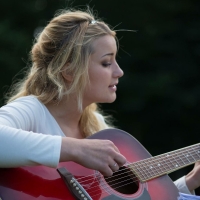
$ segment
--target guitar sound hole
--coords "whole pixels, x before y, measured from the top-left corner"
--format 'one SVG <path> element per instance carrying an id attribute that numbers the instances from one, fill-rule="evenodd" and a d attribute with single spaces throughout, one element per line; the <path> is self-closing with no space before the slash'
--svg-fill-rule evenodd
<path id="1" fill-rule="evenodd" d="M 115 190 L 120 193 L 125 194 L 133 194 L 137 191 L 139 187 L 139 183 L 138 180 L 134 174 L 126 167 L 121 167 L 118 171 L 114 172 L 112 176 L 110 177 L 106 177 L 105 179 L 108 185 Z"/>

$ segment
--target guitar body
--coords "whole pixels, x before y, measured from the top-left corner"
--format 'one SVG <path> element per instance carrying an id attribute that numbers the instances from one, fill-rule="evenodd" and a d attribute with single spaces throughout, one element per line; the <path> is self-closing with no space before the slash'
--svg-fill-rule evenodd
<path id="1" fill-rule="evenodd" d="M 129 170 L 129 176 L 124 178 L 124 173 L 120 173 L 116 174 L 121 178 L 115 178 L 114 173 L 112 181 L 103 177 L 99 172 L 85 168 L 73 162 L 64 162 L 59 164 L 58 168 L 63 167 L 67 169 L 67 171 L 71 173 L 93 200 L 177 200 L 179 195 L 178 190 L 170 178 L 166 175 L 151 180 L 143 183 L 136 178 L 133 172 Z M 71 200 L 80 199 L 75 197 L 65 183 L 56 169 L 43 166 L 35 166 L 33 167 L 26 167 L 14 168 L 0 169 L 0 198 L 3 200 L 48 200 Z M 107 139 L 112 141 L 117 146 L 120 151 L 127 159 L 128 164 L 151 157 L 147 150 L 133 137 L 126 132 L 116 129 L 106 129 L 91 136 L 90 139 Z"/>

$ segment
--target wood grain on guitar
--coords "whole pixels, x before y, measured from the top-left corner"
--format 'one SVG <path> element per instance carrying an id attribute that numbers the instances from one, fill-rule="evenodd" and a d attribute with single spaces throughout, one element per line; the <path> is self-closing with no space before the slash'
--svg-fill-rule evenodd
<path id="1" fill-rule="evenodd" d="M 91 136 L 89 139 L 106 139 L 113 141 L 120 151 L 127 159 L 127 163 L 110 177 L 104 177 L 97 171 L 85 168 L 73 162 L 64 162 L 59 164 L 57 169 L 41 166 L 27 167 L 0 169 L 0 197 L 4 200 L 57 200 L 76 200 L 74 199 L 93 200 L 177 200 L 179 194 L 177 189 L 172 181 L 167 174 L 171 172 L 194 163 L 200 159 L 199 144 L 194 145 L 178 150 L 154 157 L 152 157 L 146 149 L 133 137 L 129 134 L 119 129 L 106 129 Z"/>

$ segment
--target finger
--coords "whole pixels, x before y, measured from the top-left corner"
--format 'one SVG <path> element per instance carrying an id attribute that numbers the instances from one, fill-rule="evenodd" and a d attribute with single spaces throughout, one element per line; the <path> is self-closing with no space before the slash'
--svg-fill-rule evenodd
<path id="1" fill-rule="evenodd" d="M 115 152 L 121 153 L 120 152 L 118 148 L 113 142 L 109 140 L 105 140 L 104 142 L 105 146 L 108 146 L 115 150 Z M 102 144 L 102 141 L 101 142 Z"/>
<path id="2" fill-rule="evenodd" d="M 117 146 L 116 147 L 114 143 L 112 144 L 115 146 L 113 146 L 116 152 L 120 153 L 120 152 Z"/>
<path id="3" fill-rule="evenodd" d="M 114 161 L 119 165 L 117 166 L 121 167 L 126 163 L 126 159 L 122 154 L 118 153 L 114 159 Z"/>
<path id="4" fill-rule="evenodd" d="M 119 170 L 119 164 L 118 166 L 117 162 L 113 162 L 110 166 L 109 164 L 110 169 L 114 172 Z"/>
<path id="5" fill-rule="evenodd" d="M 114 157 L 114 159 L 119 166 L 119 167 L 123 166 L 126 162 L 126 158 L 122 155 L 117 147 L 113 144 L 114 145 L 115 153 L 116 153 Z"/>
<path id="6" fill-rule="evenodd" d="M 113 173 L 112 169 L 108 166 L 104 171 L 98 171 L 104 176 L 112 176 L 113 174 Z"/>

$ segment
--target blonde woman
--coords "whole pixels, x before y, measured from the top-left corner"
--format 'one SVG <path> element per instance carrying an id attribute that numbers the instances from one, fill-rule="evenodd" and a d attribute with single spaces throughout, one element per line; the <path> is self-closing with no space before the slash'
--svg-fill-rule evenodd
<path id="1" fill-rule="evenodd" d="M 0 112 L 1 120 L 1 134 L 3 138 L 2 140 L 8 150 L 5 157 L 1 154 L 1 167 L 13 167 L 39 164 L 56 167 L 59 161 L 65 161 L 72 160 L 81 164 L 89 168 L 95 168 L 106 175 L 110 175 L 121 166 L 125 163 L 126 159 L 121 155 L 113 143 L 109 141 L 102 141 L 98 140 L 92 141 L 83 138 L 103 129 L 108 126 L 104 121 L 104 117 L 100 114 L 96 103 L 110 103 L 114 101 L 116 97 L 116 86 L 123 72 L 118 65 L 115 59 L 117 48 L 115 40 L 115 32 L 110 29 L 105 23 L 100 21 L 96 22 L 90 13 L 78 11 L 71 11 L 67 10 L 60 13 L 53 19 L 49 23 L 40 34 L 32 48 L 30 54 L 32 65 L 24 80 L 14 86 L 14 90 L 11 97 L 8 100 L 8 104 L 2 107 Z M 7 137 L 15 138 L 7 143 Z M 1 146 L 1 153 L 4 152 L 3 146 Z"/>
<path id="2" fill-rule="evenodd" d="M 86 167 L 100 171 L 103 175 L 110 176 L 122 166 L 126 163 L 126 158 L 121 154 L 113 142 L 106 140 L 90 140 L 84 138 L 109 127 L 109 123 L 98 108 L 97 103 L 112 103 L 116 98 L 116 92 L 119 79 L 123 76 L 123 72 L 117 63 L 115 58 L 117 53 L 116 34 L 105 22 L 95 19 L 90 11 L 85 12 L 78 10 L 64 10 L 56 15 L 47 25 L 42 32 L 38 35 L 30 53 L 30 56 L 32 64 L 24 79 L 18 83 L 14 85 L 7 102 L 7 104 L 0 109 L 0 167 L 3 168 L 36 165 L 43 165 L 52 167 L 56 167 L 60 161 L 73 161 Z M 176 183 L 182 188 L 185 187 L 185 191 L 189 193 L 193 188 L 188 189 L 185 183 L 185 177 Z"/>

